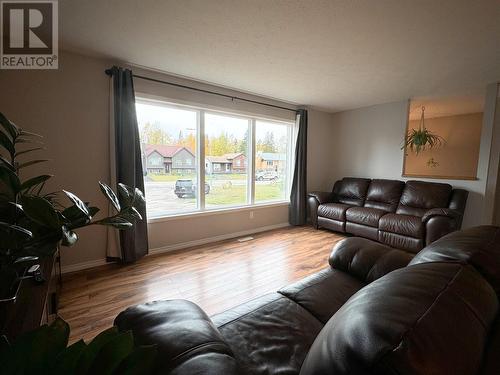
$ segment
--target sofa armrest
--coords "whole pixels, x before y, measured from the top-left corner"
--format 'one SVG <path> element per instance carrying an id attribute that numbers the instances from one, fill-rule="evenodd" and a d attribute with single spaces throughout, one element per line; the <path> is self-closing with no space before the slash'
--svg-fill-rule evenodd
<path id="1" fill-rule="evenodd" d="M 435 208 L 428 210 L 422 217 L 422 221 L 423 223 L 427 223 L 431 218 L 438 216 L 442 216 L 454 220 L 458 222 L 461 220 L 462 215 L 459 211 L 447 208 Z"/>
<path id="2" fill-rule="evenodd" d="M 422 218 L 422 221 L 425 225 L 425 246 L 429 245 L 438 239 L 449 233 L 459 229 L 462 221 L 462 214 L 456 210 L 445 208 L 434 208 L 426 212 Z"/>
<path id="3" fill-rule="evenodd" d="M 237 364 L 232 352 L 213 323 L 203 310 L 193 303 L 183 300 L 167 300 L 138 305 L 127 309 L 119 314 L 115 320 L 115 324 L 121 331 L 132 330 L 134 337 L 134 341 L 140 345 L 157 345 L 158 353 L 156 364 L 156 371 L 167 374 L 185 375 L 192 374 L 195 369 L 203 369 L 203 374 L 235 374 L 239 373 Z"/>
<path id="4" fill-rule="evenodd" d="M 410 262 L 414 254 L 401 250 L 392 248 L 364 238 L 356 237 L 350 237 L 339 242 L 334 246 L 329 259 L 329 263 L 331 267 L 341 270 L 362 281 L 369 283 L 396 269 L 404 267 Z"/>
<path id="5" fill-rule="evenodd" d="M 308 197 L 311 197 L 316 199 L 319 205 L 320 204 L 332 202 L 333 202 L 333 193 L 331 192 L 310 192 L 309 194 L 308 192 Z"/>
<path id="6" fill-rule="evenodd" d="M 333 192 L 309 192 L 307 199 L 307 203 L 309 211 L 309 217 L 313 226 L 317 229 L 319 228 L 318 223 L 318 218 L 317 214 L 319 205 L 329 202 L 333 201 Z"/>
<path id="7" fill-rule="evenodd" d="M 448 208 L 456 210 L 462 213 L 465 211 L 468 196 L 469 192 L 467 190 L 463 189 L 453 189 Z"/>

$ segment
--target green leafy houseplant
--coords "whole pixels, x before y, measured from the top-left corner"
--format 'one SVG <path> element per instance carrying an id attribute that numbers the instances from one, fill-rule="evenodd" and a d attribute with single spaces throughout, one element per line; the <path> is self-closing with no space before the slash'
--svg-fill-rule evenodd
<path id="1" fill-rule="evenodd" d="M 143 220 L 139 212 L 146 206 L 142 191 L 122 184 L 118 184 L 118 195 L 107 185 L 100 182 L 100 189 L 117 212 L 113 215 L 96 220 L 95 216 L 100 209 L 90 205 L 71 192 L 67 191 L 44 193 L 45 183 L 53 176 L 45 174 L 23 179 L 25 168 L 48 161 L 44 159 L 25 159 L 32 153 L 43 150 L 41 136 L 21 129 L 0 113 L 0 145 L 2 150 L 0 157 L 0 298 L 5 302 L 13 299 L 7 298 L 21 278 L 26 267 L 41 257 L 53 254 L 58 243 L 64 246 L 72 246 L 78 241 L 76 230 L 89 225 L 105 225 L 120 229 L 132 228 L 136 220 Z M 67 347 L 70 327 L 59 317 L 50 326 L 46 325 L 19 336 L 11 345 L 5 336 L 0 336 L 1 374 L 147 374 L 152 370 L 156 354 L 156 348 L 152 346 L 135 346 L 131 332 L 119 332 L 115 326 L 103 332 L 88 344 L 81 340 Z M 66 204 L 61 203 L 61 198 L 65 198 Z"/>
<path id="2" fill-rule="evenodd" d="M 67 347 L 70 329 L 67 323 L 61 319 L 57 319 L 50 325 L 44 325 L 30 332 L 23 334 L 11 344 L 7 340 L 4 336 L 0 337 L 0 362 L 2 366 L 1 373 L 6 375 L 37 374 L 70 375 L 99 374 L 118 374 L 139 375 L 152 373 L 158 349 L 154 346 L 136 346 L 131 331 L 119 332 L 116 326 L 100 333 L 88 345 L 82 339 Z"/>
<path id="3" fill-rule="evenodd" d="M 42 136 L 27 131 L 17 126 L 0 113 L 0 144 L 2 151 L 0 155 L 0 299 L 4 299 L 12 293 L 21 278 L 26 267 L 41 257 L 53 254 L 59 242 L 64 246 L 72 246 L 77 242 L 78 236 L 75 230 L 90 225 L 102 225 L 111 226 L 117 229 L 126 229 L 132 227 L 136 220 L 142 219 L 139 212 L 146 205 L 143 193 L 138 189 L 129 187 L 123 184 L 118 184 L 118 195 L 107 185 L 100 182 L 100 189 L 117 212 L 113 215 L 96 220 L 95 215 L 99 212 L 99 208 L 90 205 L 71 192 L 67 191 L 44 193 L 44 186 L 53 175 L 44 174 L 22 179 L 28 167 L 48 161 L 44 159 L 31 159 L 27 158 L 34 153 L 43 150 Z"/>
<path id="4" fill-rule="evenodd" d="M 420 121 L 418 129 L 411 129 L 410 133 L 406 135 L 401 149 L 409 149 L 414 152 L 418 155 L 422 151 L 427 149 L 431 149 L 437 147 L 441 147 L 445 143 L 445 139 L 442 137 L 429 131 L 425 126 L 425 121 L 424 117 L 425 107 L 422 107 L 422 112 Z"/>

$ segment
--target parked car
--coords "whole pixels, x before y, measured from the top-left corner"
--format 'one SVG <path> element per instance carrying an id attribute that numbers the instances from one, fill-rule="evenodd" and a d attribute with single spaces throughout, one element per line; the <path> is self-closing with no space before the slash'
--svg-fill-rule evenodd
<path id="1" fill-rule="evenodd" d="M 180 179 L 176 181 L 175 186 L 174 192 L 179 198 L 188 197 L 192 197 L 196 196 L 196 186 L 191 179 Z M 208 194 L 210 191 L 210 187 L 206 182 L 205 184 L 205 194 Z"/>
<path id="2" fill-rule="evenodd" d="M 256 175 L 256 180 L 258 181 L 262 181 L 269 180 L 274 181 L 278 179 L 279 177 L 277 172 L 273 171 L 264 171 L 260 172 L 257 172 Z"/>

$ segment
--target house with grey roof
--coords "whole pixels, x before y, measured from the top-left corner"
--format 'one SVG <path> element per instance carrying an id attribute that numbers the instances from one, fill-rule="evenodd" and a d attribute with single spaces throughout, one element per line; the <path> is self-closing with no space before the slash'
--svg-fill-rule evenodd
<path id="1" fill-rule="evenodd" d="M 195 155 L 193 153 L 189 148 L 181 146 L 163 145 L 145 145 L 143 156 L 143 166 L 147 173 L 156 174 L 186 174 L 195 173 L 196 169 Z"/>

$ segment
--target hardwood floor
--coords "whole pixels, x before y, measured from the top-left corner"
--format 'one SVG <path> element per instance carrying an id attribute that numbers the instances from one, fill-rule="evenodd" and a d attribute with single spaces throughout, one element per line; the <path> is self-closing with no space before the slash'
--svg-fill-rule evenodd
<path id="1" fill-rule="evenodd" d="M 328 259 L 332 246 L 343 237 L 334 233 L 305 226 L 280 229 L 253 235 L 254 240 L 240 243 L 234 239 L 163 254 L 149 256 L 131 265 L 122 266 L 114 264 L 65 275 L 63 279 L 63 288 L 60 301 L 60 314 L 71 326 L 71 343 L 80 338 L 88 340 L 111 325 L 117 314 L 129 306 L 148 301 L 179 298 L 191 300 L 199 305 L 210 315 L 217 313 L 264 294 L 275 291 L 281 287 L 315 272 L 328 266 Z"/>

